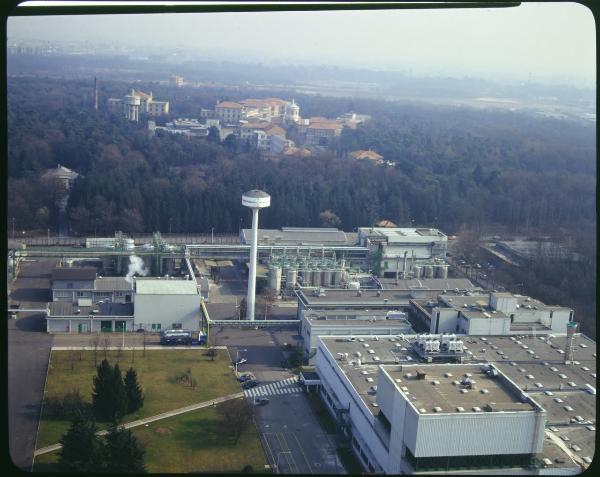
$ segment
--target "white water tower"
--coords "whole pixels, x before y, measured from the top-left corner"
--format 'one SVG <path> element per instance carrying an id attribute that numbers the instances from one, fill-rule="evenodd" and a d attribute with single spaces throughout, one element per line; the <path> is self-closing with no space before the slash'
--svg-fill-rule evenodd
<path id="1" fill-rule="evenodd" d="M 258 210 L 270 206 L 270 196 L 266 193 L 260 190 L 252 190 L 243 194 L 242 199 L 242 205 L 252 209 L 252 234 L 251 245 L 250 264 L 248 284 L 247 303 L 247 307 L 246 320 L 254 321 L 255 303 L 256 267 L 257 257 L 258 225 Z"/>

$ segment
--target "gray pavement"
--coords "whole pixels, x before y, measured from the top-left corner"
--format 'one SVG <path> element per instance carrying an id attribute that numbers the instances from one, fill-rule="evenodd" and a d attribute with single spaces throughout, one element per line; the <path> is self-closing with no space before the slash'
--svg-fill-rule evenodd
<path id="1" fill-rule="evenodd" d="M 257 407 L 256 422 L 260 437 L 267 454 L 268 463 L 280 474 L 342 474 L 346 472 L 338 457 L 333 439 L 324 432 L 312 410 L 304 393 L 290 394 L 269 396 L 270 402 L 266 405 Z"/>
<path id="2" fill-rule="evenodd" d="M 44 315 L 40 313 L 22 313 L 17 320 L 8 320 L 8 368 L 9 440 L 10 457 L 15 465 L 30 472 L 32 466 L 40 412 L 50 352 L 54 337 L 45 333 Z M 22 263 L 20 274 L 10 288 L 9 299 L 20 302 L 22 308 L 43 308 L 48 300 L 50 273 L 56 262 L 55 260 L 42 260 Z"/>

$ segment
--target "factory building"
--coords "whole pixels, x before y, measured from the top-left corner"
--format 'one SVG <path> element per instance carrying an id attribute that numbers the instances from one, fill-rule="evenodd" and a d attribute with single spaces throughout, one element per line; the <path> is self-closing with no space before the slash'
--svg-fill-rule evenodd
<path id="1" fill-rule="evenodd" d="M 195 280 L 159 278 L 139 278 L 135 278 L 135 302 L 134 315 L 136 329 L 143 329 L 147 331 L 156 332 L 166 329 L 182 329 L 194 331 L 202 330 L 202 320 L 200 308 L 201 297 Z"/>
<path id="2" fill-rule="evenodd" d="M 495 337 L 472 337 L 452 335 L 422 335 L 319 337 L 316 358 L 317 378 L 310 381 L 318 390 L 325 406 L 337 423 L 341 438 L 349 444 L 366 472 L 393 474 L 408 473 L 507 474 L 577 474 L 591 462 L 595 449 L 595 342 L 577 333 L 573 359 L 568 365 L 563 362 L 566 337 Z"/>
<path id="3" fill-rule="evenodd" d="M 133 298 L 133 285 L 123 277 L 97 277 L 96 267 L 60 267 L 53 270 L 51 279 L 52 295 L 52 301 L 70 303 L 74 305 L 90 306 L 94 303 L 101 301 L 116 303 L 130 303 Z"/>
<path id="4" fill-rule="evenodd" d="M 416 317 L 424 323 L 432 333 L 442 333 L 453 332 L 470 335 L 513 335 L 526 333 L 549 334 L 555 332 L 564 332 L 566 324 L 573 320 L 573 310 L 565 307 L 546 305 L 539 301 L 526 296 L 504 293 L 493 292 L 477 294 L 465 294 L 461 296 L 442 294 L 433 299 L 411 299 L 411 308 Z"/>
<path id="5" fill-rule="evenodd" d="M 316 352 L 319 336 L 362 336 L 385 335 L 393 336 L 401 334 L 415 334 L 405 314 L 401 311 L 371 310 L 365 308 L 361 310 L 354 309 L 323 311 L 306 311 L 301 315 L 300 332 L 303 342 L 304 357 L 310 359 Z"/>
<path id="6" fill-rule="evenodd" d="M 52 302 L 48 304 L 46 323 L 46 332 L 51 333 L 74 333 L 135 331 L 132 303 L 122 303 L 96 302 L 92 304 L 90 299 L 89 305 L 81 305 L 68 302 Z"/>
<path id="7" fill-rule="evenodd" d="M 349 246 L 354 245 L 354 241 L 344 232 L 335 228 L 318 228 L 296 227 L 282 227 L 281 230 L 273 229 L 258 229 L 258 245 L 303 245 L 326 246 Z M 241 244 L 249 244 L 249 239 L 251 236 L 251 229 L 242 229 L 240 237 Z"/>
<path id="8" fill-rule="evenodd" d="M 378 264 L 381 276 L 390 277 L 399 275 L 429 278 L 438 277 L 443 278 L 447 277 L 448 267 L 444 260 L 446 256 L 448 237 L 437 229 L 423 228 L 406 228 L 370 227 L 358 229 L 358 239 L 361 246 L 368 247 L 373 257 L 378 257 Z"/>

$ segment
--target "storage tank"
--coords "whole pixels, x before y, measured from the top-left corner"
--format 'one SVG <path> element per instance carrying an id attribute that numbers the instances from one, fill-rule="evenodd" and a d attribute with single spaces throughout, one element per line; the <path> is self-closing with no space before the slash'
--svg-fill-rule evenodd
<path id="1" fill-rule="evenodd" d="M 436 275 L 439 279 L 440 278 L 446 279 L 448 276 L 448 266 L 446 265 L 441 265 L 436 267 L 437 271 Z"/>
<path id="2" fill-rule="evenodd" d="M 329 287 L 331 284 L 333 271 L 329 269 L 327 269 L 322 271 L 322 280 L 321 285 L 325 287 Z"/>
<path id="3" fill-rule="evenodd" d="M 280 291 L 281 277 L 282 271 L 281 267 L 275 266 L 269 266 L 269 288 L 277 295 Z"/>
<path id="4" fill-rule="evenodd" d="M 433 278 L 434 274 L 434 270 L 433 266 L 429 265 L 427 265 L 423 267 L 424 273 L 424 278 Z"/>
<path id="5" fill-rule="evenodd" d="M 287 288 L 292 290 L 295 286 L 297 279 L 297 270 L 289 268 L 287 274 L 286 278 Z"/>
<path id="6" fill-rule="evenodd" d="M 300 272 L 302 276 L 302 282 L 303 286 L 310 286 L 312 282 L 311 281 L 311 274 L 310 270 L 306 269 L 304 269 Z"/>
<path id="7" fill-rule="evenodd" d="M 422 276 L 422 267 L 420 266 L 415 266 L 414 268 L 413 266 L 414 278 L 421 278 Z"/>
<path id="8" fill-rule="evenodd" d="M 319 287 L 321 284 L 321 271 L 317 269 L 312 271 L 312 285 L 316 287 Z"/>
<path id="9" fill-rule="evenodd" d="M 332 285 L 334 286 L 338 286 L 341 280 L 342 273 L 340 269 L 336 270 L 334 270 L 332 274 Z"/>

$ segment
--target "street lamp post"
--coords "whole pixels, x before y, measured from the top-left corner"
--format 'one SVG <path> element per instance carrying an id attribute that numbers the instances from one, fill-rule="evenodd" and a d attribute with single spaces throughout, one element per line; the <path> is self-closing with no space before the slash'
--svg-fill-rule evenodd
<path id="1" fill-rule="evenodd" d="M 235 374 L 237 378 L 238 370 L 237 371 L 238 364 L 238 357 L 240 350 L 241 352 L 245 352 L 248 350 L 246 349 L 236 349 L 235 369 Z"/>
<path id="2" fill-rule="evenodd" d="M 212 227 L 211 230 L 211 244 L 215 243 L 214 242 L 214 227 Z"/>

